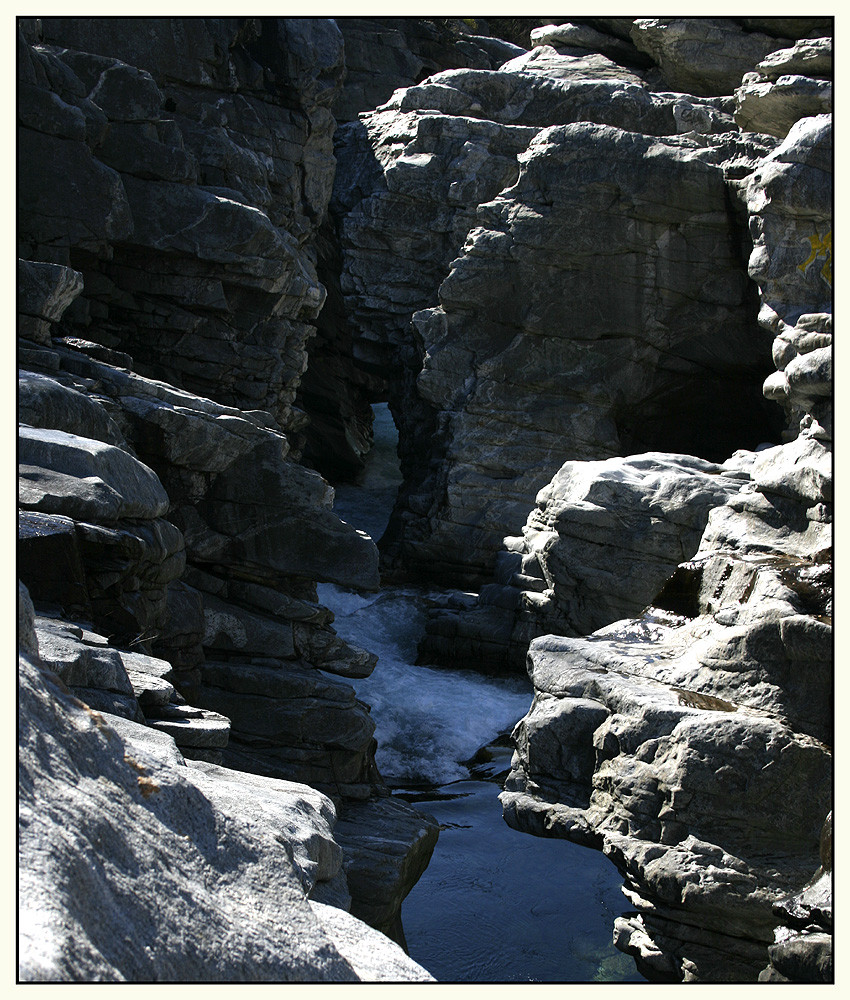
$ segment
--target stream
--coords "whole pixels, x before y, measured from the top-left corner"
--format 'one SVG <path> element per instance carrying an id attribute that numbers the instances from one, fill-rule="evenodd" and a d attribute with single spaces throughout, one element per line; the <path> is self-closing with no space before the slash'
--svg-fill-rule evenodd
<path id="1" fill-rule="evenodd" d="M 503 820 L 498 795 L 511 762 L 510 730 L 530 707 L 533 691 L 527 676 L 491 677 L 470 671 L 414 665 L 429 605 L 443 592 L 413 587 L 385 587 L 377 594 L 359 594 L 328 584 L 318 585 L 319 601 L 335 613 L 334 627 L 343 638 L 378 655 L 378 663 L 371 677 L 354 682 L 358 698 L 370 706 L 378 740 L 377 765 L 394 794 L 437 818 L 442 828 L 430 865 L 403 904 L 402 917 L 410 955 L 441 982 L 643 982 L 631 958 L 617 951 L 611 942 L 614 918 L 628 909 L 617 870 L 601 853 L 560 840 L 538 838 L 512 830 Z M 386 404 L 375 405 L 375 442 L 360 483 L 337 486 L 334 510 L 344 520 L 378 539 L 385 527 L 401 479 L 395 450 L 396 432 Z"/>

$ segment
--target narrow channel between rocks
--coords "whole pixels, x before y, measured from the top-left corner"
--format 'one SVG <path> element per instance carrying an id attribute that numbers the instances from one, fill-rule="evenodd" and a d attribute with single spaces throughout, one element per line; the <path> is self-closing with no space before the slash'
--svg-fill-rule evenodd
<path id="1" fill-rule="evenodd" d="M 450 593 L 425 588 L 384 586 L 377 595 L 348 591 L 331 584 L 318 585 L 319 601 L 335 613 L 334 628 L 347 642 L 378 654 L 378 664 L 370 677 L 354 682 L 358 698 L 370 705 L 378 747 L 375 761 L 394 795 L 437 818 L 441 831 L 428 868 L 404 901 L 401 917 L 409 954 L 442 982 L 617 982 L 644 981 L 631 960 L 612 945 L 613 920 L 628 909 L 618 872 L 602 854 L 565 841 L 526 837 L 505 825 L 498 796 L 510 768 L 512 749 L 509 733 L 530 706 L 534 689 L 523 676 L 492 677 L 466 670 L 416 664 L 418 643 L 423 638 L 428 607 L 450 598 Z M 396 452 L 397 432 L 386 404 L 375 404 L 374 443 L 357 483 L 337 486 L 334 509 L 341 519 L 379 539 L 387 523 L 401 478 Z"/>

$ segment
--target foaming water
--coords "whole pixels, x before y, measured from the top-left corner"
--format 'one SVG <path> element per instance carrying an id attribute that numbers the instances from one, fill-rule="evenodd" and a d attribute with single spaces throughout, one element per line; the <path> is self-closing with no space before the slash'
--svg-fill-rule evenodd
<path id="1" fill-rule="evenodd" d="M 527 677 L 491 678 L 470 672 L 415 665 L 417 643 L 423 634 L 427 605 L 437 593 L 411 588 L 388 589 L 377 595 L 360 596 L 331 585 L 319 585 L 319 600 L 335 612 L 334 628 L 344 639 L 379 655 L 378 664 L 371 677 L 353 682 L 359 699 L 371 706 L 378 744 L 376 760 L 382 775 L 394 785 L 426 783 L 440 785 L 470 776 L 464 762 L 501 733 L 508 732 L 529 708 L 533 690 Z"/>
<path id="2" fill-rule="evenodd" d="M 503 821 L 498 794 L 512 754 L 505 736 L 530 707 L 533 691 L 527 676 L 495 678 L 471 672 L 416 664 L 417 645 L 423 634 L 428 607 L 442 592 L 421 588 L 386 588 L 377 594 L 359 594 L 326 583 L 318 586 L 318 599 L 335 613 L 334 629 L 346 640 L 379 655 L 377 666 L 369 678 L 352 681 L 359 699 L 370 706 L 376 729 L 378 768 L 396 794 L 435 816 L 442 830 L 430 864 L 403 904 L 402 915 L 410 955 L 442 982 L 470 983 L 519 982 L 642 982 L 632 960 L 612 947 L 613 919 L 625 909 L 618 872 L 602 854 L 561 840 L 536 838 L 510 829 Z M 375 444 L 359 483 L 338 486 L 334 508 L 340 517 L 377 540 L 385 529 L 401 478 L 395 451 L 395 428 L 385 403 L 375 409 Z"/>

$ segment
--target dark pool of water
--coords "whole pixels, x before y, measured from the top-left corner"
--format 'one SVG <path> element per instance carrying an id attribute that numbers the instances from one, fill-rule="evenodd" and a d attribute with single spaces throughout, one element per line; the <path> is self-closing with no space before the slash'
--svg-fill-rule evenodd
<path id="1" fill-rule="evenodd" d="M 560 840 L 538 838 L 512 830 L 502 819 L 498 781 L 469 779 L 417 794 L 396 792 L 431 814 L 443 825 L 430 865 L 403 904 L 402 917 L 410 955 L 441 982 L 643 982 L 631 958 L 613 948 L 612 936 L 614 918 L 630 908 L 620 889 L 622 879 L 614 867 L 601 853 Z"/>

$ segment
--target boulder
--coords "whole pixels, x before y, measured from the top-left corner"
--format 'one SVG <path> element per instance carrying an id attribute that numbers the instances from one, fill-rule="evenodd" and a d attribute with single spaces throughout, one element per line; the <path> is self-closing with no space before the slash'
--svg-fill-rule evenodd
<path id="1" fill-rule="evenodd" d="M 190 770 L 119 734 L 100 716 L 63 695 L 25 655 L 20 663 L 19 842 L 21 920 L 19 924 L 19 978 L 28 982 L 91 981 L 356 981 L 359 975 L 341 953 L 306 897 L 304 885 L 330 875 L 340 856 L 327 828 L 330 804 L 309 790 L 292 787 L 240 787 L 236 795 L 227 775 Z M 390 943 L 351 918 L 346 921 L 346 949 L 360 954 L 368 947 L 371 961 L 362 963 L 371 978 L 427 977 Z M 228 947 L 221 949 L 222 933 L 227 935 Z"/>
<path id="2" fill-rule="evenodd" d="M 19 502 L 23 508 L 54 514 L 64 514 L 77 519 L 105 523 L 126 519 L 155 519 L 165 514 L 169 507 L 168 497 L 155 474 L 121 448 L 59 430 L 20 426 L 18 434 L 19 483 Z"/>
<path id="3" fill-rule="evenodd" d="M 403 900 L 426 869 L 438 839 L 439 826 L 434 818 L 415 809 L 398 799 L 384 797 L 365 803 L 347 803 L 341 812 L 335 830 L 335 836 L 345 851 L 344 867 L 352 900 L 350 911 L 406 948 L 401 916 Z"/>
<path id="4" fill-rule="evenodd" d="M 459 663 L 478 669 L 523 669 L 529 641 L 542 634 L 585 635 L 626 616 L 639 613 L 655 596 L 679 563 L 695 554 L 711 510 L 739 491 L 756 456 L 743 454 L 721 466 L 691 457 L 652 453 L 621 459 L 565 463 L 539 495 L 520 536 L 506 538 L 496 561 L 495 583 L 484 585 L 473 609 L 440 608 L 430 612 L 419 654 L 420 662 Z"/>
<path id="5" fill-rule="evenodd" d="M 631 31 L 631 38 L 637 48 L 650 55 L 659 67 L 664 81 L 670 89 L 696 94 L 709 95 L 732 94 L 739 85 L 744 74 L 752 69 L 770 53 L 789 44 L 791 39 L 780 39 L 755 31 L 743 31 L 732 19 L 710 18 L 639 18 L 634 21 Z"/>
<path id="6" fill-rule="evenodd" d="M 768 133 L 783 139 L 795 123 L 803 118 L 832 112 L 832 38 L 802 39 L 790 48 L 774 51 L 758 64 L 754 72 L 745 74 L 741 86 L 735 90 L 736 104 L 735 119 L 741 127 L 749 131 Z"/>

